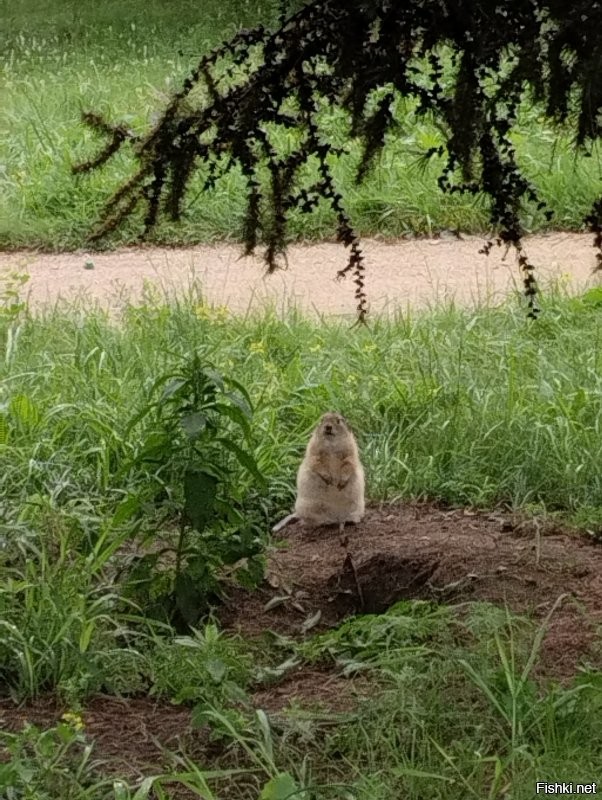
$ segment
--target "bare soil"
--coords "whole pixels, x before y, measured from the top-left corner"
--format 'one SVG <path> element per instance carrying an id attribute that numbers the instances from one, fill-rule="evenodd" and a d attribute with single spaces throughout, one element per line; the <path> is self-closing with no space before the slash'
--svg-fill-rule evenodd
<path id="1" fill-rule="evenodd" d="M 600 629 L 602 622 L 602 546 L 583 534 L 567 531 L 550 523 L 499 512 L 475 512 L 465 509 L 444 510 L 429 503 L 370 508 L 361 524 L 346 526 L 342 536 L 335 526 L 307 530 L 298 522 L 285 529 L 285 545 L 274 549 L 270 557 L 266 584 L 256 592 L 235 591 L 221 614 L 222 623 L 252 638 L 269 629 L 290 636 L 301 637 L 303 623 L 320 611 L 320 619 L 312 632 L 338 624 L 344 618 L 357 613 L 381 613 L 401 599 L 426 599 L 447 604 L 484 601 L 508 607 L 512 611 L 544 619 L 559 598 L 563 598 L 551 618 L 539 660 L 540 677 L 564 680 L 574 675 L 580 663 L 602 668 Z M 270 609 L 273 597 L 286 598 Z"/>
<path id="2" fill-rule="evenodd" d="M 169 296 L 180 295 L 195 286 L 209 304 L 227 306 L 233 313 L 245 313 L 269 304 L 281 313 L 293 305 L 310 314 L 355 315 L 354 285 L 351 278 L 337 284 L 336 273 L 346 265 L 347 253 L 340 243 L 292 244 L 288 254 L 288 268 L 267 277 L 261 257 L 241 258 L 242 247 L 235 244 L 206 245 L 187 248 L 130 248 L 101 253 L 50 254 L 30 252 L 0 252 L 0 281 L 12 271 L 26 271 L 30 276 L 27 288 L 32 309 L 55 303 L 58 298 L 89 300 L 116 311 L 127 301 L 138 302 L 143 296 L 145 282 L 153 283 Z M 463 305 L 496 304 L 521 288 L 521 277 L 512 252 L 504 259 L 504 249 L 494 248 L 489 256 L 479 253 L 486 239 L 474 236 L 458 239 L 453 236 L 434 239 L 412 239 L 387 242 L 374 239 L 364 241 L 367 287 L 371 313 L 384 313 L 408 307 L 423 308 L 449 299 Z M 591 275 L 596 262 L 592 236 L 587 234 L 557 233 L 526 237 L 526 251 L 536 267 L 542 289 L 558 281 L 570 292 L 579 292 L 599 280 Z"/>
<path id="3" fill-rule="evenodd" d="M 234 590 L 220 613 L 223 626 L 252 638 L 263 636 L 268 629 L 295 638 L 303 638 L 302 624 L 320 610 L 321 616 L 311 633 L 336 625 L 352 614 L 382 612 L 402 598 L 428 599 L 449 605 L 485 600 L 543 620 L 560 597 L 560 601 L 551 617 L 536 669 L 540 680 L 567 681 L 582 665 L 602 669 L 600 630 L 602 622 L 602 546 L 588 537 L 539 521 L 501 512 L 476 512 L 466 509 L 444 509 L 426 503 L 370 507 L 363 522 L 339 533 L 338 528 L 326 527 L 310 530 L 293 523 L 270 554 L 266 582 L 256 591 Z M 190 709 L 142 697 L 122 699 L 103 696 L 92 699 L 82 712 L 86 731 L 95 744 L 95 755 L 107 773 L 133 778 L 170 766 L 174 753 L 186 752 L 205 765 L 224 755 L 204 730 L 191 727 Z M 370 695 L 370 683 L 362 678 L 346 679 L 332 667 L 301 667 L 275 685 L 258 687 L 252 698 L 255 706 L 277 715 L 292 702 L 306 708 L 320 708 L 327 713 L 344 713 L 354 708 L 358 697 Z M 9 700 L 0 700 L 0 728 L 16 732 L 27 720 L 46 728 L 58 720 L 65 709 L 55 698 L 43 698 L 18 708 Z M 282 601 L 266 608 L 275 597 Z"/>

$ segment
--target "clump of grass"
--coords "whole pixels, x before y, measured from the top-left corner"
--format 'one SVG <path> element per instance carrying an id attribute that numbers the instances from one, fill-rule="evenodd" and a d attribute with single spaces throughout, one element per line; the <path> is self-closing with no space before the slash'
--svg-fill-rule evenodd
<path id="1" fill-rule="evenodd" d="M 284 714 L 267 714 L 260 709 L 232 715 L 204 699 L 192 716 L 196 725 L 211 725 L 212 736 L 220 742 L 211 765 L 179 756 L 171 773 L 156 773 L 141 780 L 136 797 L 168 797 L 168 787 L 181 783 L 200 796 L 220 800 L 235 795 L 243 800 L 270 799 L 306 792 L 318 800 L 334 797 L 357 800 L 409 798 L 495 798 L 511 790 L 519 799 L 532 797 L 536 781 L 593 781 L 599 760 L 601 675 L 585 672 L 570 686 L 538 686 L 532 676 L 547 623 L 538 626 L 484 603 L 469 609 L 439 609 L 419 602 L 403 603 L 383 614 L 358 618 L 301 646 L 298 655 L 344 659 L 352 652 L 357 666 L 370 670 L 370 696 L 359 700 L 355 708 L 343 714 L 325 714 L 294 709 Z M 107 781 L 87 738 L 82 713 L 65 713 L 58 727 L 43 731 L 30 727 L 18 735 L 0 735 L 11 759 L 0 773 L 0 789 L 26 785 L 36 797 L 54 797 L 60 786 L 62 797 L 106 797 Z M 126 782 L 114 779 L 115 797 L 131 797 Z"/>
<path id="2" fill-rule="evenodd" d="M 316 417 L 326 408 L 337 408 L 349 417 L 359 437 L 373 499 L 432 497 L 452 504 L 532 506 L 586 516 L 602 504 L 602 484 L 599 471 L 602 443 L 597 431 L 601 412 L 600 321 L 596 304 L 550 297 L 544 319 L 528 328 L 520 308 L 508 304 L 496 309 L 463 310 L 451 306 L 420 315 L 374 320 L 368 328 L 350 330 L 346 322 L 312 322 L 293 312 L 283 320 L 271 312 L 242 319 L 209 308 L 194 294 L 171 307 L 149 302 L 125 309 L 121 325 L 97 310 L 84 316 L 58 307 L 37 318 L 7 318 L 0 330 L 0 344 L 5 356 L 0 366 L 4 468 L 0 481 L 9 503 L 25 502 L 35 493 L 51 498 L 62 509 L 91 503 L 100 514 L 111 513 L 131 488 L 119 469 L 141 447 L 144 431 L 127 426 L 145 404 L 152 382 L 193 352 L 247 388 L 254 406 L 253 455 L 271 487 L 265 496 L 253 495 L 261 513 L 275 513 L 290 504 L 296 466 Z"/>
<path id="3" fill-rule="evenodd" d="M 510 789 L 520 798 L 529 798 L 536 780 L 567 781 L 572 774 L 593 775 L 598 758 L 600 674 L 582 673 L 571 686 L 537 685 L 533 673 L 548 620 L 539 626 L 485 603 L 469 608 L 437 608 L 424 602 L 402 602 L 385 613 L 355 618 L 294 648 L 295 658 L 335 660 L 349 673 L 364 672 L 370 683 L 360 684 L 360 696 L 354 709 L 338 714 L 313 712 L 293 706 L 286 713 L 268 716 L 259 711 L 235 723 L 220 713 L 201 714 L 244 760 L 283 781 L 322 800 L 334 796 L 356 800 L 435 797 L 439 798 L 498 797 Z M 237 786 L 237 796 L 255 798 L 258 790 L 249 774 Z"/>
<path id="4" fill-rule="evenodd" d="M 98 775 L 99 765 L 94 759 L 82 728 L 81 718 L 76 714 L 70 714 L 55 726 L 46 730 L 27 724 L 19 734 L 0 733 L 0 744 L 6 755 L 0 774 L 0 790 L 5 798 L 35 798 L 39 800 L 51 800 L 56 797 L 73 800 L 85 797 L 95 800 L 109 796 L 112 780 Z"/>
<path id="5" fill-rule="evenodd" d="M 571 774 L 593 775 L 597 754 L 591 743 L 599 734 L 599 723 L 594 712 L 600 700 L 600 675 L 583 675 L 570 687 L 538 687 L 532 676 L 546 624 L 538 627 L 492 606 L 480 605 L 461 617 L 449 610 L 441 614 L 438 626 L 433 610 L 425 615 L 425 604 L 407 604 L 391 613 L 354 620 L 338 632 L 329 633 L 313 643 L 313 648 L 325 647 L 325 653 L 354 651 L 354 659 L 371 670 L 371 680 L 379 681 L 381 691 L 359 706 L 351 724 L 323 730 L 317 746 L 316 767 L 326 783 L 344 779 L 352 784 L 354 798 L 431 798 L 500 797 L 512 787 L 513 796 L 530 798 L 536 780 L 568 781 Z M 413 639 L 408 626 L 404 635 L 396 621 L 416 619 L 416 634 Z M 430 618 L 428 647 L 416 647 L 416 637 L 425 639 L 425 623 Z"/>

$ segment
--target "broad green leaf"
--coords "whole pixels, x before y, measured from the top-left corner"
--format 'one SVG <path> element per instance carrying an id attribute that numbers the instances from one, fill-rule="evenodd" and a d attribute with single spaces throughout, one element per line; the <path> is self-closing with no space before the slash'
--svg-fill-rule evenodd
<path id="1" fill-rule="evenodd" d="M 586 304 L 595 307 L 602 306 L 602 287 L 598 286 L 599 287 L 594 287 L 586 291 L 582 294 L 580 299 Z"/>
<path id="2" fill-rule="evenodd" d="M 16 417 L 19 422 L 24 425 L 36 425 L 39 421 L 39 413 L 35 405 L 27 395 L 20 394 L 13 397 L 9 404 L 9 410 L 12 415 Z"/>
<path id="3" fill-rule="evenodd" d="M 222 393 L 225 389 L 223 378 L 221 374 L 215 370 L 210 368 L 203 368 L 202 372 L 213 384 L 219 388 Z"/>
<path id="4" fill-rule="evenodd" d="M 80 635 L 79 645 L 80 653 L 85 653 L 88 649 L 91 639 L 95 629 L 95 621 L 90 620 L 85 626 Z"/>
<path id="5" fill-rule="evenodd" d="M 221 659 L 215 658 L 207 660 L 206 668 L 212 680 L 217 684 L 221 683 L 227 672 L 227 665 Z"/>
<path id="6" fill-rule="evenodd" d="M 241 465 L 249 472 L 264 486 L 266 485 L 266 480 L 259 470 L 254 458 L 233 441 L 225 437 L 218 437 L 215 441 L 221 444 L 227 449 L 234 454 Z"/>
<path id="7" fill-rule="evenodd" d="M 164 433 L 154 432 L 149 435 L 135 459 L 135 462 L 141 462 L 145 461 L 158 462 L 162 461 L 166 455 L 171 452 L 172 443 Z"/>
<path id="8" fill-rule="evenodd" d="M 24 790 L 26 784 L 29 784 L 37 773 L 37 770 L 27 766 L 21 761 L 15 761 L 11 763 L 4 763 L 0 764 L 0 788 L 5 789 L 14 787 L 18 787 L 19 794 L 13 794 L 15 798 L 24 796 L 20 793 Z"/>
<path id="9" fill-rule="evenodd" d="M 235 379 L 228 377 L 228 383 L 240 392 L 247 404 L 251 415 L 252 414 L 253 408 L 253 404 L 251 400 L 250 396 L 247 390 L 244 385 L 239 382 Z M 230 394 L 227 395 L 230 396 Z"/>
<path id="10" fill-rule="evenodd" d="M 194 625 L 198 620 L 200 611 L 202 610 L 204 598 L 204 593 L 195 580 L 189 574 L 179 574 L 174 583 L 174 590 L 177 607 L 185 621 L 190 625 Z"/>
<path id="11" fill-rule="evenodd" d="M 231 419 L 236 424 L 243 429 L 246 438 L 249 439 L 250 435 L 250 427 L 247 419 L 243 412 L 237 407 L 233 407 L 222 403 L 215 404 L 215 410 L 219 413 Z"/>
<path id="12" fill-rule="evenodd" d="M 141 505 L 140 498 L 136 496 L 130 496 L 120 503 L 115 512 L 111 521 L 111 527 L 116 527 L 128 520 L 140 509 Z"/>
<path id="13" fill-rule="evenodd" d="M 162 402 L 170 398 L 178 392 L 182 387 L 186 385 L 188 381 L 183 378 L 176 378 L 166 385 L 161 395 L 160 401 Z"/>
<path id="14" fill-rule="evenodd" d="M 252 409 L 251 404 L 246 393 L 242 396 L 236 392 L 226 392 L 225 395 L 234 405 L 240 409 L 247 419 L 251 420 L 252 414 Z"/>
<path id="15" fill-rule="evenodd" d="M 149 776 L 144 779 L 131 800 L 147 800 L 151 796 L 150 794 L 156 781 L 159 776 Z"/>
<path id="16" fill-rule="evenodd" d="M 235 507 L 232 504 L 220 499 L 216 499 L 215 504 L 216 510 L 233 525 L 242 525 L 245 520 L 245 516 Z"/>
<path id="17" fill-rule="evenodd" d="M 197 703 L 193 708 L 190 717 L 190 723 L 193 729 L 196 728 L 200 728 L 207 724 L 212 722 L 207 705 L 203 703 Z"/>
<path id="18" fill-rule="evenodd" d="M 206 624 L 202 630 L 196 630 L 195 633 L 197 640 L 202 642 L 204 646 L 211 646 L 217 644 L 221 637 L 220 629 L 218 627 L 215 623 L 211 622 Z"/>
<path id="19" fill-rule="evenodd" d="M 270 756 L 272 756 L 272 739 L 270 723 L 266 714 L 262 709 L 256 709 L 255 715 L 258 725 L 261 730 L 262 735 Z"/>
<path id="20" fill-rule="evenodd" d="M 185 512 L 194 528 L 200 532 L 204 529 L 207 523 L 213 517 L 216 493 L 218 481 L 214 476 L 200 470 L 188 470 L 184 477 Z"/>
<path id="21" fill-rule="evenodd" d="M 180 421 L 186 435 L 190 440 L 197 438 L 202 431 L 206 428 L 207 422 L 207 416 L 199 412 L 193 412 L 182 417 Z"/>
<path id="22" fill-rule="evenodd" d="M 236 576 L 239 583 L 246 588 L 255 588 L 261 583 L 264 577 L 266 566 L 264 557 L 261 554 L 247 559 L 247 566 L 241 568 L 236 571 Z"/>
<path id="23" fill-rule="evenodd" d="M 288 800 L 298 794 L 300 790 L 292 776 L 288 773 L 281 773 L 270 779 L 264 786 L 260 796 L 259 800 Z"/>

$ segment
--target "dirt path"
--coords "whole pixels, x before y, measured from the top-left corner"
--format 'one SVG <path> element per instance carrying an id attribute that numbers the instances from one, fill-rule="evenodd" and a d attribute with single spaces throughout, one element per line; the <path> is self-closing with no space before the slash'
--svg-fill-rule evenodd
<path id="1" fill-rule="evenodd" d="M 137 301 L 141 297 L 145 281 L 153 282 L 169 295 L 180 294 L 196 282 L 208 303 L 228 306 L 233 312 L 242 313 L 272 302 L 280 312 L 293 304 L 308 312 L 354 316 L 355 309 L 353 280 L 336 283 L 336 272 L 346 264 L 346 253 L 341 245 L 334 243 L 290 246 L 288 269 L 266 278 L 261 258 L 241 258 L 241 246 L 231 244 L 209 245 L 183 249 L 161 248 L 136 248 L 91 255 L 81 252 L 62 254 L 43 254 L 28 252 L 0 253 L 0 282 L 12 271 L 26 272 L 31 276 L 27 286 L 31 307 L 37 309 L 60 298 L 86 298 L 116 310 L 127 300 Z M 513 256 L 503 259 L 503 250 L 495 248 L 489 257 L 478 253 L 485 239 L 476 237 L 397 241 L 392 244 L 370 239 L 364 242 L 367 270 L 367 285 L 371 312 L 382 312 L 409 306 L 420 308 L 451 298 L 462 304 L 497 303 L 520 285 L 520 276 Z M 540 284 L 544 287 L 557 280 L 571 292 L 578 292 L 598 282 L 591 274 L 595 261 L 591 235 L 555 233 L 531 237 L 526 240 L 528 255 L 537 267 Z M 87 261 L 93 261 L 94 269 L 84 268 Z"/>

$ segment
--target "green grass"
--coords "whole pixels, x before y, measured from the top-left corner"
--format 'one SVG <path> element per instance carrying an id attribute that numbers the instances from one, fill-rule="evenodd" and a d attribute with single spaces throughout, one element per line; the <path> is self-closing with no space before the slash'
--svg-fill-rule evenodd
<path id="1" fill-rule="evenodd" d="M 205 0 L 201 13 L 198 4 L 181 0 L 176 7 L 158 1 L 90 4 L 54 1 L 49 15 L 47 5 L 30 0 L 10 5 L 6 0 L 0 7 L 3 24 L 0 34 L 0 91 L 3 105 L 0 134 L 0 248 L 32 246 L 61 250 L 78 247 L 95 221 L 104 202 L 129 172 L 132 165 L 130 154 L 122 153 L 97 174 L 73 178 L 70 166 L 95 152 L 100 142 L 80 124 L 81 110 L 97 110 L 112 120 L 122 120 L 139 132 L 148 128 L 152 113 L 162 108 L 171 90 L 178 86 L 201 54 L 241 26 L 274 19 L 276 1 L 262 0 L 243 2 Z M 360 150 L 354 142 L 334 170 L 352 220 L 361 234 L 429 234 L 448 227 L 481 232 L 489 229 L 487 202 L 481 197 L 442 196 L 435 183 L 442 163 L 432 162 L 423 170 L 418 155 L 441 141 L 437 128 L 416 118 L 412 106 L 398 99 L 396 115 L 400 125 L 398 136 L 388 143 L 371 176 L 358 188 L 352 181 Z M 538 110 L 525 107 L 515 136 L 521 165 L 556 214 L 554 227 L 577 229 L 599 191 L 600 166 L 596 149 L 592 160 L 573 156 L 569 136 L 553 134 L 540 120 Z M 200 194 L 200 180 L 192 182 L 184 221 L 178 228 L 165 222 L 157 229 L 156 241 L 183 243 L 240 238 L 244 207 L 243 183 L 238 172 L 231 173 L 209 195 Z M 332 237 L 335 219 L 324 203 L 310 216 L 294 216 L 289 233 L 296 238 Z M 326 134 L 338 143 L 346 142 L 346 121 L 340 114 L 325 111 L 321 121 Z M 529 206 L 524 213 L 525 228 L 536 231 L 546 226 L 542 213 Z M 133 242 L 140 230 L 134 221 L 126 226 L 115 241 Z M 287 147 L 283 134 L 278 146 Z"/>
<path id="2" fill-rule="evenodd" d="M 505 502 L 516 508 L 535 503 L 549 510 L 595 512 L 602 503 L 600 418 L 602 407 L 601 328 L 599 305 L 549 296 L 542 319 L 530 326 L 520 305 L 470 311 L 449 307 L 420 315 L 373 320 L 368 327 L 350 330 L 347 322 L 314 323 L 293 312 L 282 321 L 272 312 L 249 318 L 229 317 L 225 310 L 208 307 L 194 291 L 177 305 L 165 306 L 154 300 L 124 309 L 121 326 L 110 322 L 102 311 L 76 312 L 62 306 L 33 319 L 24 315 L 15 322 L 6 321 L 0 340 L 4 357 L 0 372 L 5 433 L 3 489 L 14 500 L 23 500 L 36 491 L 65 503 L 85 498 L 100 512 L 108 514 L 124 492 L 118 465 L 137 447 L 145 427 L 129 430 L 128 424 L 146 402 L 151 383 L 192 350 L 247 387 L 255 406 L 253 438 L 257 462 L 273 488 L 266 502 L 272 514 L 290 503 L 296 465 L 318 414 L 327 407 L 341 410 L 357 430 L 369 477 L 369 493 L 375 500 L 427 496 L 451 503 L 484 506 Z"/>
<path id="3" fill-rule="evenodd" d="M 381 694 L 362 705 L 352 724 L 327 734 L 319 746 L 341 757 L 340 777 L 353 775 L 358 797 L 461 798 L 501 797 L 509 785 L 517 798 L 531 798 L 535 781 L 571 773 L 594 774 L 595 753 L 579 735 L 578 716 L 586 720 L 600 698 L 597 675 L 582 676 L 571 689 L 548 688 L 546 693 L 537 689 L 532 674 L 545 626 L 538 628 L 489 605 L 474 605 L 466 615 L 430 604 L 401 602 L 382 615 L 352 619 L 337 630 L 321 635 L 301 649 L 310 658 L 324 651 L 349 672 L 360 672 L 381 683 Z"/>
<path id="4" fill-rule="evenodd" d="M 146 507 L 139 525 L 121 514 L 124 499 L 138 492 L 146 474 L 123 468 L 152 431 L 152 422 L 131 423 L 148 401 L 153 382 L 192 351 L 247 387 L 255 408 L 249 445 L 269 485 L 263 492 L 242 469 L 233 473 L 234 484 L 267 536 L 269 521 L 291 505 L 295 471 L 310 429 L 324 408 L 344 411 L 357 431 L 372 500 L 425 497 L 481 507 L 504 503 L 580 519 L 582 525 L 599 526 L 602 498 L 600 421 L 602 410 L 600 350 L 602 323 L 597 292 L 580 299 L 549 296 L 542 320 L 531 325 L 517 305 L 466 311 L 447 306 L 420 315 L 374 320 L 367 329 L 330 321 L 312 322 L 292 312 L 283 321 L 271 312 L 243 319 L 206 305 L 195 290 L 177 304 L 167 305 L 151 291 L 140 306 L 126 306 L 118 323 L 99 310 L 59 306 L 34 318 L 7 293 L 0 318 L 0 588 L 0 674 L 3 690 L 20 699 L 55 691 L 77 711 L 93 693 L 151 693 L 160 699 L 196 704 L 196 722 L 209 725 L 226 753 L 211 764 L 184 763 L 156 780 L 156 797 L 168 797 L 167 778 L 194 786 L 201 797 L 254 799 L 279 797 L 277 789 L 314 786 L 305 796 L 316 798 L 500 798 L 510 785 L 516 798 L 532 798 L 535 780 L 595 780 L 600 756 L 600 675 L 581 675 L 570 687 L 538 686 L 531 675 L 544 630 L 485 605 L 466 612 L 420 603 L 402 604 L 383 616 L 359 618 L 297 646 L 285 643 L 261 651 L 206 624 L 184 639 L 143 613 L 123 576 L 135 539 L 153 532 L 157 512 Z M 3 737 L 12 761 L 0 769 L 0 787 L 13 787 L 9 798 L 121 798 L 135 795 L 115 792 L 84 746 L 90 741 L 72 722 L 54 729 Z M 275 727 L 248 707 L 247 693 L 260 668 L 293 658 L 310 663 L 334 660 L 344 671 L 370 673 L 375 694 L 349 716 L 294 715 Z"/>
<path id="5" fill-rule="evenodd" d="M 384 614 L 357 618 L 295 650 L 300 660 L 333 659 L 350 673 L 362 672 L 371 682 L 371 695 L 350 712 L 327 715 L 303 711 L 276 718 L 259 711 L 233 715 L 216 705 L 199 705 L 193 714 L 196 724 L 210 726 L 214 742 L 221 742 L 211 765 L 185 758 L 173 772 L 147 776 L 136 797 L 168 798 L 167 785 L 182 783 L 208 800 L 230 798 L 276 800 L 297 794 L 315 799 L 395 800 L 401 796 L 417 800 L 459 800 L 503 797 L 510 789 L 517 800 L 533 798 L 536 781 L 596 781 L 600 755 L 602 686 L 599 673 L 582 673 L 570 687 L 538 686 L 532 676 L 544 630 L 487 604 L 476 605 L 467 613 L 419 602 L 401 602 Z M 6 796 L 44 800 L 60 796 L 70 800 L 132 797 L 126 785 L 110 794 L 101 766 L 86 747 L 90 741 L 79 713 L 70 711 L 56 727 L 46 731 L 30 728 L 18 735 L 0 735 L 12 758 L 0 773 L 0 787 L 22 786 L 25 793 Z M 143 794 L 152 786 L 157 795 Z"/>

